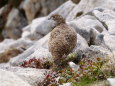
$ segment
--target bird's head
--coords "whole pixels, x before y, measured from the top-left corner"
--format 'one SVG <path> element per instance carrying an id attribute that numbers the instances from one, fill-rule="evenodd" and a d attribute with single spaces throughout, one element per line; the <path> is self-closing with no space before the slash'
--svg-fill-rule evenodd
<path id="1" fill-rule="evenodd" d="M 58 14 L 55 14 L 51 15 L 48 19 L 48 20 L 52 20 L 56 22 L 56 25 L 64 24 L 65 23 L 65 19 L 60 15 Z"/>

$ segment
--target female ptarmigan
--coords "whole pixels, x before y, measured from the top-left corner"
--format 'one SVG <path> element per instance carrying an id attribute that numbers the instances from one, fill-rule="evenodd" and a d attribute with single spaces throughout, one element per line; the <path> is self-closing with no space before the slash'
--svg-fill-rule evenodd
<path id="1" fill-rule="evenodd" d="M 60 64 L 62 63 L 62 58 L 63 60 L 65 56 L 67 56 L 71 51 L 72 53 L 73 48 L 76 46 L 77 40 L 77 34 L 76 32 L 73 28 L 66 24 L 65 20 L 62 16 L 57 14 L 53 14 L 49 19 L 51 19 L 55 21 L 56 25 L 56 26 L 51 32 L 51 34 L 49 40 L 49 51 L 51 52 L 54 62 L 55 66 L 59 67 L 58 68 L 62 66 L 64 64 Z"/>

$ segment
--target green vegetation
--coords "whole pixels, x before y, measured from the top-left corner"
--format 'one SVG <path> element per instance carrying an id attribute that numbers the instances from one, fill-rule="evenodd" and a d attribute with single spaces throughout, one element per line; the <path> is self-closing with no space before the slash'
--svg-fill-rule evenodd
<path id="1" fill-rule="evenodd" d="M 103 68 L 104 66 L 103 65 L 109 61 L 104 58 L 83 58 L 78 64 L 77 63 L 78 67 L 76 70 L 72 70 L 72 68 L 71 68 L 67 66 L 67 67 L 60 70 L 60 69 L 57 71 L 52 71 L 49 73 L 44 74 L 46 75 L 45 82 L 43 86 L 59 86 L 59 84 L 61 84 L 68 83 L 68 82 L 72 83 L 72 86 L 109 86 L 107 80 L 105 80 L 109 77 L 113 76 L 113 73 L 109 71 L 104 71 Z M 51 66 L 53 61 L 50 61 L 47 59 L 39 60 L 41 59 L 36 60 L 38 59 L 31 59 L 30 61 L 26 62 L 25 62 L 20 66 L 26 67 L 43 68 L 52 68 Z M 64 62 L 68 61 L 69 60 L 73 60 L 74 57 L 76 57 L 76 54 L 73 53 L 71 54 L 66 58 Z M 43 61 L 45 60 L 45 62 Z M 57 79 L 58 77 L 58 81 Z"/>

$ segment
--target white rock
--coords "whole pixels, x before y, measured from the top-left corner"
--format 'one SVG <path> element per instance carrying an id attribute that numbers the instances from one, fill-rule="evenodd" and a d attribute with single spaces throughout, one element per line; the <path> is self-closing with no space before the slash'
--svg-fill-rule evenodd
<path id="1" fill-rule="evenodd" d="M 73 69 L 72 70 L 76 71 L 79 67 L 79 65 L 77 65 L 73 62 L 69 62 L 69 66 Z"/>
<path id="2" fill-rule="evenodd" d="M 61 86 L 72 86 L 72 84 L 70 83 L 66 83 L 62 85 L 58 85 Z"/>
<path id="3" fill-rule="evenodd" d="M 40 34 L 42 36 L 46 35 L 48 33 L 53 29 L 54 25 L 52 21 L 48 20 L 48 17 L 41 17 L 41 18 L 39 18 L 32 21 L 32 23 L 30 27 L 31 27 L 31 34 L 32 34 L 32 38 L 34 38 L 34 39 L 38 39 L 37 37 L 39 37 Z M 39 39 L 40 39 L 40 38 Z"/>
<path id="4" fill-rule="evenodd" d="M 70 25 L 74 28 L 75 28 L 76 32 L 80 34 L 81 36 L 85 38 L 88 44 L 90 45 L 92 41 L 92 44 L 96 44 L 94 42 L 96 38 L 97 35 L 103 31 L 105 31 L 106 30 L 102 24 L 94 17 L 89 15 L 86 15 L 76 20 L 74 20 L 68 23 Z"/>
<path id="5" fill-rule="evenodd" d="M 93 13 L 98 19 L 101 23 L 102 21 L 102 25 L 103 23 L 106 29 L 107 29 L 109 33 L 115 35 L 115 31 L 114 26 L 115 28 L 115 22 L 114 24 L 115 20 L 115 12 L 111 10 L 107 9 L 103 9 L 103 11 L 102 12 L 98 10 L 94 10 Z"/>
<path id="6" fill-rule="evenodd" d="M 87 42 L 81 35 L 77 34 L 77 44 L 73 51 L 76 52 L 80 50 L 84 50 L 89 47 Z"/>
<path id="7" fill-rule="evenodd" d="M 110 51 L 111 51 L 115 52 L 115 35 L 105 34 L 104 37 L 103 41 L 104 40 L 105 47 Z"/>
<path id="8" fill-rule="evenodd" d="M 7 21 L 8 20 L 6 23 L 5 27 L 5 31 L 4 29 L 5 33 L 9 36 L 8 37 L 15 39 L 22 37 L 21 36 L 21 32 L 23 27 L 27 25 L 27 22 L 25 18 L 23 17 L 25 16 L 21 16 L 21 14 L 18 9 L 14 8 L 13 8 L 9 14 L 8 17 Z"/>
<path id="9" fill-rule="evenodd" d="M 1 65 L 0 63 L 0 69 L 1 69 L 12 72 L 23 80 L 27 82 L 31 85 L 33 86 L 37 86 L 40 85 L 41 86 L 42 83 L 43 85 L 44 80 L 46 77 L 45 73 L 46 74 L 48 74 L 49 70 L 43 69 L 28 68 L 18 67 L 13 67 L 7 64 L 6 64 Z"/>
<path id="10" fill-rule="evenodd" d="M 39 0 L 25 0 L 23 3 L 22 7 L 25 11 L 28 21 L 28 23 L 32 23 L 31 22 L 35 17 L 36 13 L 40 10 L 40 5 Z"/>
<path id="11" fill-rule="evenodd" d="M 108 78 L 107 80 L 109 81 L 110 85 L 111 86 L 115 86 L 115 78 Z"/>
<path id="12" fill-rule="evenodd" d="M 67 18 L 68 21 L 70 21 L 85 14 L 96 8 L 101 8 L 99 7 L 103 8 L 107 8 L 113 10 L 114 10 L 115 6 L 114 3 L 115 5 L 115 1 L 113 0 L 95 0 L 97 1 L 93 0 L 81 0 L 80 3 L 76 4 L 76 6 L 72 9 Z M 110 6 L 110 4 L 111 4 L 111 5 Z"/>
<path id="13" fill-rule="evenodd" d="M 28 60 L 35 57 L 36 58 L 40 58 L 47 57 L 45 58 L 50 57 L 51 57 L 51 55 L 48 49 L 48 43 L 49 35 L 51 34 L 49 34 L 47 35 L 34 43 L 34 45 L 29 48 L 23 53 L 13 58 L 9 61 L 11 63 L 9 64 L 16 65 L 23 64 L 21 63 L 25 60 Z"/>
<path id="14" fill-rule="evenodd" d="M 41 38 L 40 37 L 45 35 L 49 33 L 54 27 L 55 26 L 54 24 L 55 22 L 47 19 L 51 16 L 51 15 L 56 13 L 61 14 L 65 19 L 67 17 L 68 13 L 72 10 L 75 5 L 76 4 L 74 4 L 70 1 L 68 1 L 62 5 L 54 11 L 47 16 L 48 17 L 43 17 L 33 20 L 31 25 L 30 26 L 31 30 L 30 28 L 31 32 L 31 35 L 34 40 L 37 39 L 37 40 Z"/>
<path id="15" fill-rule="evenodd" d="M 7 71 L 0 69 L 0 86 L 32 86 L 25 81 L 13 73 L 14 72 Z"/>

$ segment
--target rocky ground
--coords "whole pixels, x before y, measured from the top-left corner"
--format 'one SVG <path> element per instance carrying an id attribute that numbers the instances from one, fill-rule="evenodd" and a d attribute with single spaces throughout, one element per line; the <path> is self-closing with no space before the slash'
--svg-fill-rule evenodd
<path id="1" fill-rule="evenodd" d="M 43 64 L 39 63 L 47 60 L 51 60 L 52 58 L 50 51 L 49 53 L 48 44 L 48 40 L 50 35 L 50 31 L 52 31 L 55 22 L 48 20 L 49 16 L 53 14 L 57 13 L 63 16 L 66 20 L 67 24 L 74 28 L 76 30 L 78 39 L 77 38 L 77 43 L 76 48 L 72 51 L 77 55 L 76 57 L 77 59 L 88 58 L 105 58 L 110 60 L 106 63 L 112 66 L 107 68 L 110 69 L 106 72 L 113 71 L 114 75 L 115 73 L 115 65 L 114 67 L 115 61 L 114 63 L 115 55 L 115 23 L 115 0 L 78 0 L 67 1 L 63 4 L 53 11 L 46 16 L 37 18 L 35 18 L 36 13 L 37 13 L 35 9 L 40 9 L 39 5 L 36 5 L 36 0 L 25 0 L 21 6 L 25 11 L 26 17 L 28 21 L 27 21 L 20 15 L 19 10 L 20 9 L 13 8 L 10 12 L 8 16 L 8 20 L 5 25 L 6 28 L 6 26 L 8 27 L 2 31 L 5 37 L 8 31 L 8 35 L 0 44 L 0 82 L 1 86 L 49 86 L 47 85 L 42 84 L 45 82 L 46 76 L 50 71 L 50 69 L 45 69 L 47 68 L 40 66 Z M 105 79 L 109 81 L 109 82 L 111 86 L 114 86 L 115 81 L 114 76 L 110 76 Z M 39 64 L 40 65 L 34 66 L 29 64 L 37 59 L 43 59 L 39 61 L 38 60 Z M 100 81 L 101 85 L 99 85 L 99 83 L 96 85 L 92 84 L 94 85 L 91 86 L 109 86 L 101 83 L 105 83 Z M 66 84 L 62 86 L 72 86 L 71 82 Z M 4 10 L 5 6 L 0 9 L 0 15 Z M 30 6 L 31 3 L 35 4 Z M 47 11 L 44 15 L 48 14 Z M 75 1 L 77 3 L 75 3 L 71 1 Z M 8 36 L 11 39 L 7 39 Z M 73 67 L 71 64 L 70 65 L 70 67 Z M 30 63 L 28 63 L 26 62 L 30 61 Z M 74 67 L 77 66 L 78 65 L 74 65 Z M 45 9 L 44 7 L 43 12 Z M 8 29 L 11 28 L 11 30 Z M 45 1 L 47 0 L 42 0 Z M 35 7 L 32 6 L 37 6 Z M 31 13 L 32 10 L 32 15 Z"/>

